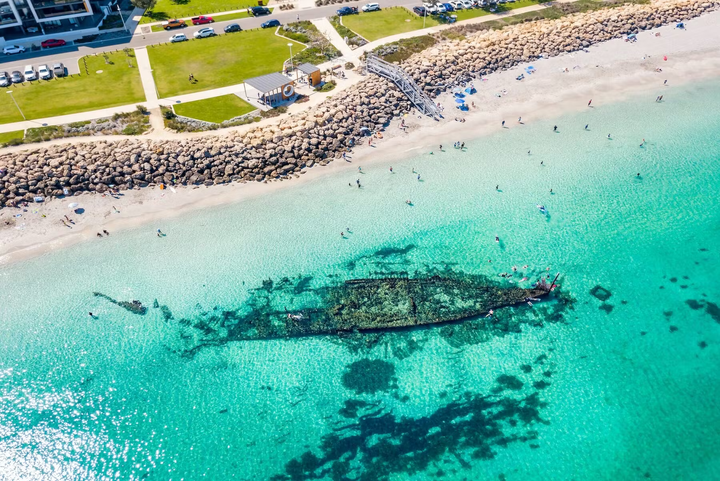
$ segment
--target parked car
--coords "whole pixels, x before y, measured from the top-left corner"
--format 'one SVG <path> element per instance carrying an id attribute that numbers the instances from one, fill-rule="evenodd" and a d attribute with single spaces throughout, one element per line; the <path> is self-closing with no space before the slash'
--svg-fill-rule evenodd
<path id="1" fill-rule="evenodd" d="M 282 25 L 281 24 L 280 21 L 275 19 L 272 19 L 261 24 L 261 28 L 277 27 Z"/>
<path id="2" fill-rule="evenodd" d="M 452 12 L 455 10 L 453 6 L 449 3 L 444 3 L 442 4 L 445 8 L 447 13 L 448 12 Z"/>
<path id="3" fill-rule="evenodd" d="M 37 80 L 37 74 L 33 66 L 32 65 L 28 65 L 24 67 L 24 72 L 25 80 L 28 81 L 32 81 Z"/>
<path id="4" fill-rule="evenodd" d="M 24 77 L 20 71 L 13 71 L 11 74 L 11 82 L 14 83 L 21 83 L 24 81 Z"/>
<path id="5" fill-rule="evenodd" d="M 417 7 L 413 7 L 413 12 L 422 17 L 427 16 L 428 14 L 427 10 L 425 7 L 421 6 L 415 6 Z"/>
<path id="6" fill-rule="evenodd" d="M 42 42 L 41 45 L 44 48 L 48 48 L 65 46 L 66 45 L 66 41 L 61 39 L 49 39 Z"/>
<path id="7" fill-rule="evenodd" d="M 181 34 L 176 34 L 170 37 L 170 42 L 173 43 L 187 41 L 188 39 L 185 34 L 179 33 Z"/>
<path id="8" fill-rule="evenodd" d="M 474 7 L 474 3 L 472 1 L 468 0 L 461 0 L 461 2 L 464 8 L 466 9 L 470 9 Z"/>
<path id="9" fill-rule="evenodd" d="M 1 71 L 0 72 L 0 87 L 6 87 L 10 85 L 11 81 L 9 76 L 7 72 Z"/>
<path id="10" fill-rule="evenodd" d="M 436 4 L 437 11 L 435 12 L 438 14 L 442 14 L 447 12 L 446 7 L 443 5 L 445 4 Z"/>
<path id="11" fill-rule="evenodd" d="M 428 3 L 424 3 L 423 5 L 425 8 L 428 14 L 433 15 L 438 13 L 437 5 L 436 7 L 435 5 Z"/>
<path id="12" fill-rule="evenodd" d="M 239 24 L 235 23 L 228 25 L 224 28 L 224 32 L 226 33 L 237 32 L 242 30 Z"/>
<path id="13" fill-rule="evenodd" d="M 379 11 L 381 6 L 377 3 L 370 3 L 365 5 L 360 9 L 364 12 Z"/>
<path id="14" fill-rule="evenodd" d="M 263 7 L 257 6 L 259 7 L 253 7 L 250 9 L 253 16 L 257 16 L 268 15 L 271 13 L 270 9 Z"/>
<path id="15" fill-rule="evenodd" d="M 199 30 L 192 35 L 197 39 L 215 36 L 216 34 L 213 28 L 204 28 Z"/>
<path id="16" fill-rule="evenodd" d="M 57 77 L 63 77 L 66 75 L 64 63 L 55 63 L 53 66 L 53 73 L 57 79 Z"/>
<path id="17" fill-rule="evenodd" d="M 162 27 L 166 30 L 172 29 L 175 28 L 181 28 L 186 27 L 186 24 L 184 20 L 174 19 L 169 19 L 169 20 L 162 22 Z"/>
<path id="18" fill-rule="evenodd" d="M 336 11 L 338 16 L 341 16 L 354 14 L 358 14 L 358 10 L 357 7 L 349 7 L 345 6 L 347 7 L 342 7 Z"/>
<path id="19" fill-rule="evenodd" d="M 206 16 L 197 16 L 199 17 L 195 17 L 191 18 L 192 24 L 195 25 L 199 25 L 213 23 L 214 21 L 212 17 Z"/>
<path id="20" fill-rule="evenodd" d="M 460 1 L 451 1 L 450 3 L 455 11 L 456 10 L 460 10 L 464 8 L 465 8 L 462 2 Z"/>
<path id="21" fill-rule="evenodd" d="M 40 79 L 47 80 L 51 79 L 52 75 L 51 71 L 48 69 L 47 65 L 40 65 L 38 68 L 38 75 Z"/>
<path id="22" fill-rule="evenodd" d="M 22 46 L 14 45 L 10 45 L 3 48 L 3 54 L 6 55 L 16 54 L 25 52 L 25 48 Z"/>

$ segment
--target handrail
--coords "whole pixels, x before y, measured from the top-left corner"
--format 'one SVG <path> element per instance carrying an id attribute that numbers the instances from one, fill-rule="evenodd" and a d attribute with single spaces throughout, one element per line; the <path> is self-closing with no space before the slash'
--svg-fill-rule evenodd
<path id="1" fill-rule="evenodd" d="M 420 112 L 434 118 L 440 115 L 438 108 L 435 104 L 420 88 L 415 82 L 402 68 L 385 61 L 373 54 L 368 54 L 366 62 L 366 67 L 367 71 L 388 79 L 394 82 Z"/>

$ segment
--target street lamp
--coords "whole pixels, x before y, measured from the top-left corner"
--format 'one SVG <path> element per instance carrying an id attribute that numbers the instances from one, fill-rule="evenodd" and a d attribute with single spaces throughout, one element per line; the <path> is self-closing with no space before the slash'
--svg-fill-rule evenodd
<path id="1" fill-rule="evenodd" d="M 287 44 L 290 49 L 290 54 L 291 68 L 294 68 L 293 61 L 292 46 L 294 45 L 291 43 L 289 43 Z"/>
<path id="2" fill-rule="evenodd" d="M 116 6 L 117 6 L 117 9 L 124 27 L 125 31 L 129 33 L 129 31 L 125 22 L 120 6 L 120 2 L 118 2 Z"/>
<path id="3" fill-rule="evenodd" d="M 6 93 L 11 95 L 11 97 L 13 101 L 18 109 L 20 113 L 23 118 L 23 120 L 27 120 L 19 106 L 16 100 L 14 99 L 13 92 L 12 90 L 8 90 Z"/>

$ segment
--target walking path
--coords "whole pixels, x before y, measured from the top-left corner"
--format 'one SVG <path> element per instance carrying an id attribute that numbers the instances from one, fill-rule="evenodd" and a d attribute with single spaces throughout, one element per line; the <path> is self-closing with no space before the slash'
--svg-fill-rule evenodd
<path id="1" fill-rule="evenodd" d="M 394 35 L 369 43 L 352 51 L 326 18 L 311 20 L 342 54 L 342 58 L 318 66 L 322 71 L 347 61 L 357 64 L 361 55 L 381 45 L 400 40 L 435 33 L 459 25 L 483 23 L 514 15 L 545 9 L 546 5 L 531 6 L 467 20 L 447 25 L 443 25 Z M 231 86 L 160 99 L 157 92 L 146 48 L 135 48 L 136 56 L 147 101 L 142 103 L 150 110 L 158 112 L 159 105 L 168 105 L 206 99 L 229 94 L 234 94 L 244 97 L 243 83 Z M 47 125 L 58 125 L 101 118 L 135 110 L 136 104 L 61 116 L 0 125 L 0 133 L 11 132 Z M 318 103 L 328 96 L 359 82 L 362 77 L 346 71 L 347 80 L 342 80 L 334 90 L 328 93 L 311 95 L 312 102 L 291 106 L 291 111 L 300 111 Z M 159 131 L 146 134 L 150 137 L 161 136 L 166 137 L 167 133 Z M 153 121 L 151 114 L 151 123 L 158 124 L 157 120 Z M 559 0 L 567 2 L 576 0 Z"/>
<path id="2" fill-rule="evenodd" d="M 147 102 L 145 102 L 149 110 L 159 106 L 158 101 L 159 96 L 157 90 L 152 73 L 152 68 L 150 64 L 147 48 L 134 49 L 144 92 Z"/>
<path id="3" fill-rule="evenodd" d="M 313 19 L 311 21 L 325 37 L 329 39 L 334 47 L 338 49 L 346 60 L 350 61 L 357 58 L 359 54 L 355 54 L 353 50 L 346 44 L 344 40 L 331 24 L 327 18 Z"/>

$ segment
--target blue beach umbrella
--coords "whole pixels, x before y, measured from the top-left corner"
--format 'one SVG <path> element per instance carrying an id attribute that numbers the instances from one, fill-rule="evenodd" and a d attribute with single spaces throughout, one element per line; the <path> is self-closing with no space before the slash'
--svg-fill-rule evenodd
<path id="1" fill-rule="evenodd" d="M 460 98 L 456 98 L 456 103 L 461 104 L 463 104 L 465 101 L 464 100 Z"/>

